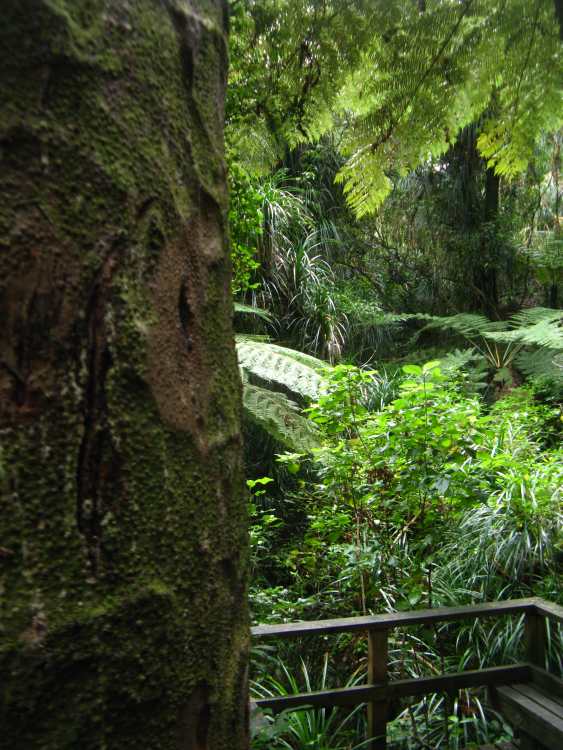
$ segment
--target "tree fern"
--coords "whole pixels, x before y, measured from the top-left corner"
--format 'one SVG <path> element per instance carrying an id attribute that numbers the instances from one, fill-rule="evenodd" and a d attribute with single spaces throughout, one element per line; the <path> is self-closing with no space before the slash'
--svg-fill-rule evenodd
<path id="1" fill-rule="evenodd" d="M 504 367 L 514 362 L 526 375 L 535 377 L 543 375 L 559 380 L 563 375 L 561 357 L 563 350 L 563 311 L 538 307 L 523 310 L 513 316 L 507 321 L 490 321 L 484 315 L 464 313 L 446 317 L 434 317 L 418 334 L 433 329 L 453 332 L 464 337 L 497 368 Z"/>
<path id="2" fill-rule="evenodd" d="M 489 338 L 493 337 L 500 341 L 515 341 L 522 345 L 522 349 L 515 359 L 515 364 L 525 375 L 533 379 L 540 378 L 550 380 L 559 386 L 563 385 L 563 311 L 546 308 L 533 308 L 528 310 L 524 310 L 513 316 L 509 322 L 512 330 L 489 334 Z"/>
<path id="3" fill-rule="evenodd" d="M 243 336 L 237 336 L 237 352 L 241 368 L 247 373 L 269 383 L 273 383 L 301 396 L 306 398 L 313 399 L 317 397 L 323 381 L 322 372 L 327 366 L 321 361 L 309 355 L 288 348 L 273 344 L 251 340 Z"/>
<path id="4" fill-rule="evenodd" d="M 291 450 L 301 452 L 310 450 L 318 445 L 316 430 L 310 421 L 300 414 L 298 405 L 284 394 L 266 389 L 246 382 L 243 389 L 243 404 L 246 416 L 275 439 Z"/>
<path id="5" fill-rule="evenodd" d="M 478 149 L 498 175 L 511 177 L 523 172 L 533 153 L 539 133 L 556 131 L 561 123 L 559 69 L 559 41 L 552 0 L 512 0 L 508 3 L 495 0 L 470 0 L 461 2 L 430 3 L 422 14 L 415 3 L 389 3 L 386 16 L 396 15 L 391 24 L 382 18 L 381 33 L 373 35 L 370 45 L 341 95 L 341 104 L 349 120 L 344 146 L 348 159 L 339 176 L 352 207 L 358 216 L 374 211 L 391 190 L 390 175 L 404 175 L 420 164 L 447 151 L 462 128 L 481 119 Z"/>
<path id="6" fill-rule="evenodd" d="M 323 382 L 323 374 L 328 367 L 324 362 L 304 353 L 274 344 L 259 340 L 252 336 L 238 335 L 236 339 L 237 354 L 242 373 L 243 387 L 243 403 L 245 414 L 251 421 L 289 449 L 300 452 L 309 450 L 318 444 L 316 429 L 311 422 L 300 414 L 300 407 L 297 402 L 278 390 L 264 387 L 263 383 L 267 383 L 278 389 L 282 388 L 298 397 L 312 399 L 317 397 Z M 249 382 L 252 378 L 259 382 Z"/>
<path id="7" fill-rule="evenodd" d="M 516 366 L 528 377 L 535 380 L 540 379 L 545 379 L 553 382 L 559 387 L 563 387 L 563 354 L 555 352 L 549 349 L 541 349 L 533 351 L 521 351 L 515 359 Z"/>
<path id="8" fill-rule="evenodd" d="M 472 313 L 461 313 L 443 317 L 434 316 L 420 332 L 434 329 L 443 330 L 449 330 L 468 338 L 475 336 L 479 336 L 503 326 L 503 324 L 496 321 L 492 321 L 482 314 Z"/>
<path id="9" fill-rule="evenodd" d="M 509 330 L 493 332 L 489 331 L 483 335 L 494 341 L 509 342 L 515 341 L 528 346 L 537 346 L 555 350 L 554 354 L 558 351 L 563 349 L 563 310 L 553 310 L 543 307 L 535 307 L 528 310 L 523 310 L 512 317 L 508 322 Z"/>
<path id="10" fill-rule="evenodd" d="M 249 334 L 237 334 L 236 339 L 237 354 L 242 373 L 243 389 L 243 405 L 246 417 L 290 450 L 306 451 L 317 445 L 316 430 L 312 423 L 300 414 L 299 404 L 284 393 L 263 386 L 264 382 L 306 399 L 317 398 L 327 365 L 314 357 L 298 351 L 270 343 L 266 337 Z M 236 302 L 235 312 L 259 316 L 267 322 L 272 322 L 271 314 L 260 308 Z M 259 382 L 249 382 L 253 379 Z"/>

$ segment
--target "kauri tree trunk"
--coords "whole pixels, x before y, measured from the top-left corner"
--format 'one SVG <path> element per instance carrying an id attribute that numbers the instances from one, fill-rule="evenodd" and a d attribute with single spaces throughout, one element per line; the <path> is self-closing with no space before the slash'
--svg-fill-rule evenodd
<path id="1" fill-rule="evenodd" d="M 3 0 L 0 17 L 0 402 L 2 503 L 0 510 L 0 749 L 5 750 L 139 750 L 237 750 L 246 746 L 246 532 L 240 428 L 240 388 L 232 337 L 228 258 L 224 238 L 226 201 L 222 127 L 226 61 L 226 10 L 221 0 Z"/>

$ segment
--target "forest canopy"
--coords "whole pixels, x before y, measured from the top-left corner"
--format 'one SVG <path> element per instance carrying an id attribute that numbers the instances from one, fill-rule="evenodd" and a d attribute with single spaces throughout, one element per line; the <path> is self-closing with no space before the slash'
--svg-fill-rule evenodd
<path id="1" fill-rule="evenodd" d="M 232 4 L 231 65 L 226 124 L 231 197 L 230 222 L 238 351 L 244 390 L 247 480 L 251 495 L 251 613 L 255 623 L 277 623 L 492 601 L 535 595 L 561 602 L 561 444 L 563 381 L 563 238 L 561 234 L 561 4 L 550 0 L 393 0 L 377 2 L 251 0 Z M 511 739 L 514 732 L 479 690 L 431 696 L 389 709 L 386 740 L 390 748 L 458 748 Z M 503 664 L 521 654 L 522 622 L 501 621 L 490 629 L 477 624 L 390 636 L 390 671 L 395 679 L 446 672 Z M 362 681 L 367 657 L 358 641 L 325 640 L 319 654 L 304 641 L 254 647 L 252 695 L 259 700 Z M 254 748 L 353 748 L 369 730 L 363 712 L 323 710 L 257 717 Z M 560 631 L 552 630 L 546 666 L 561 672 Z"/>
<path id="2" fill-rule="evenodd" d="M 228 125 L 246 158 L 273 162 L 281 149 L 314 139 L 336 128 L 343 134 L 339 149 L 347 157 L 338 174 L 352 208 L 359 217 L 377 208 L 392 189 L 389 172 L 403 176 L 430 158 L 446 154 L 463 127 L 479 123 L 478 151 L 499 176 L 516 177 L 530 163 L 540 134 L 557 130 L 561 122 L 561 81 L 560 35 L 553 0 L 476 0 L 416 3 L 410 0 L 375 2 L 303 2 L 299 0 L 277 0 L 233 4 L 232 74 L 230 84 Z"/>

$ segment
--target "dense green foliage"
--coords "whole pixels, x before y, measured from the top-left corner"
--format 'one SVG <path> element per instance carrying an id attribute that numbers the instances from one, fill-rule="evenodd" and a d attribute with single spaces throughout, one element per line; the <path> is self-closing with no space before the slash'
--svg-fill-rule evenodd
<path id="1" fill-rule="evenodd" d="M 487 409 L 479 397 L 466 393 L 467 378 L 459 370 L 442 370 L 436 361 L 421 366 L 405 365 L 396 396 L 378 412 L 367 407 L 382 381 L 373 373 L 342 365 L 335 368 L 323 395 L 308 412 L 322 436 L 320 447 L 307 454 L 283 454 L 279 461 L 297 481 L 277 480 L 285 483 L 283 501 L 275 489 L 255 496 L 252 536 L 254 577 L 251 601 L 257 621 L 309 619 L 428 606 L 450 605 L 532 595 L 560 599 L 561 491 L 563 484 L 563 453 L 557 445 L 559 409 L 536 403 L 530 389 L 519 388 Z M 522 623 L 500 622 L 496 630 L 470 625 L 445 630 L 437 645 L 433 631 L 396 635 L 392 643 L 392 670 L 396 677 L 425 674 L 433 662 L 451 670 L 489 666 L 518 657 L 517 639 Z M 452 730 L 448 743 L 442 735 L 444 707 L 425 702 L 401 712 L 393 725 L 394 747 L 418 747 L 422 736 L 428 744 L 438 740 L 454 748 L 463 738 L 484 741 L 498 735 L 499 723 L 486 707 L 481 709 L 482 696 L 474 690 L 459 697 L 468 710 L 452 711 L 452 719 L 461 720 L 460 735 Z M 314 674 L 323 669 L 315 655 L 304 650 L 308 664 L 301 667 L 295 648 L 281 648 L 280 660 L 263 663 L 266 677 L 259 678 L 256 693 L 297 691 L 300 668 Z M 333 676 L 349 677 L 354 661 L 362 663 L 356 642 L 343 638 L 325 645 Z M 321 744 L 311 747 L 344 748 L 345 732 L 330 742 L 328 730 Z M 560 670 L 561 644 L 555 632 L 550 657 Z M 409 711 L 421 736 L 413 739 Z"/>
<path id="2" fill-rule="evenodd" d="M 555 130 L 561 123 L 559 79 L 559 32 L 552 0 L 514 0 L 510 3 L 488 0 L 408 2 L 397 0 L 381 2 L 304 2 L 300 0 L 250 0 L 234 4 L 233 70 L 228 115 L 239 147 L 263 165 L 275 156 L 283 155 L 283 149 L 328 131 L 338 119 L 345 121 L 343 149 L 348 159 L 339 174 L 354 210 L 360 216 L 378 207 L 393 187 L 388 172 L 404 175 L 430 156 L 438 156 L 448 151 L 460 129 L 480 119 L 479 151 L 498 175 L 517 176 L 530 162 L 540 133 Z"/>
<path id="3" fill-rule="evenodd" d="M 233 4 L 227 127 L 231 181 L 231 228 L 236 297 L 239 313 L 239 358 L 245 388 L 247 464 L 251 497 L 252 607 L 255 622 L 275 622 L 468 603 L 531 595 L 561 597 L 561 402 L 563 391 L 561 187 L 560 28 L 553 0 L 382 1 L 248 0 Z M 397 633 L 391 641 L 390 667 L 394 677 L 403 677 L 503 663 L 518 658 L 522 622 L 507 618 L 488 629 L 472 624 Z M 388 737 L 391 748 L 460 748 L 511 736 L 511 730 L 487 705 L 485 693 L 475 690 L 394 706 Z M 358 682 L 366 676 L 362 642 L 343 636 L 314 644 L 304 641 L 254 648 L 254 695 L 263 696 Z M 366 729 L 364 711 L 298 711 L 276 718 L 255 716 L 254 748 L 359 749 Z M 561 670 L 561 634 L 550 632 L 549 666 Z"/>

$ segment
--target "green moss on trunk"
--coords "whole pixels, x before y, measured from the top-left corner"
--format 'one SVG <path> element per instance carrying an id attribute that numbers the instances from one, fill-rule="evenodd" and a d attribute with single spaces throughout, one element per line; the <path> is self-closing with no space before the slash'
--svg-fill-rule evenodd
<path id="1" fill-rule="evenodd" d="M 0 80 L 0 319 L 0 410 L 2 445 L 0 668 L 3 674 L 0 749 L 126 748 L 130 747 L 228 750 L 246 747 L 246 526 L 240 436 L 240 387 L 232 338 L 228 259 L 224 239 L 226 198 L 222 130 L 226 58 L 224 9 L 219 0 L 123 0 L 10 0 L 2 10 Z"/>

